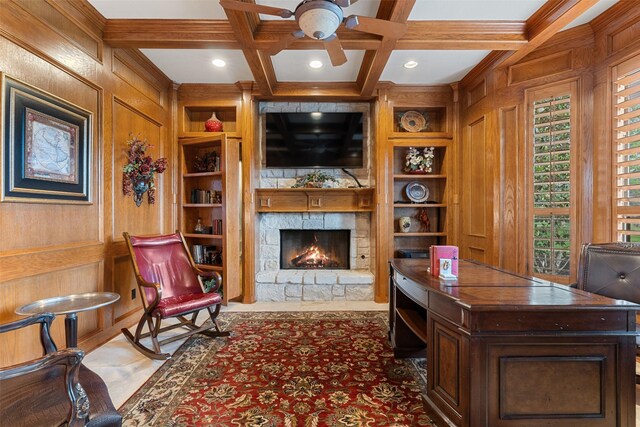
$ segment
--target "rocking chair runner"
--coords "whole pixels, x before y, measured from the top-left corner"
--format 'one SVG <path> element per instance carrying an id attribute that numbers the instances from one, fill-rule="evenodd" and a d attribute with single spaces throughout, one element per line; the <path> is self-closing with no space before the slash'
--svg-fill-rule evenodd
<path id="1" fill-rule="evenodd" d="M 122 329 L 123 334 L 136 349 L 146 356 L 155 359 L 169 359 L 171 354 L 161 352 L 161 345 L 198 333 L 212 337 L 229 336 L 229 332 L 222 332 L 216 320 L 221 307 L 222 297 L 219 291 L 222 285 L 222 278 L 217 271 L 204 271 L 197 268 L 190 254 L 182 234 L 178 232 L 169 235 L 153 236 L 131 236 L 127 232 L 123 233 L 127 243 L 143 305 L 144 312 L 136 328 L 135 337 L 126 328 Z M 185 326 L 189 332 L 158 341 L 159 333 Z M 207 310 L 212 323 L 208 325 L 204 322 L 200 327 L 195 324 L 198 313 L 203 309 Z M 209 293 L 204 292 L 198 276 L 207 279 L 214 279 L 216 284 Z M 174 316 L 181 322 L 161 328 L 161 321 Z M 151 337 L 153 350 L 142 344 L 141 339 Z M 145 324 L 149 327 L 149 332 L 141 333 Z M 183 317 L 192 313 L 191 319 Z"/>

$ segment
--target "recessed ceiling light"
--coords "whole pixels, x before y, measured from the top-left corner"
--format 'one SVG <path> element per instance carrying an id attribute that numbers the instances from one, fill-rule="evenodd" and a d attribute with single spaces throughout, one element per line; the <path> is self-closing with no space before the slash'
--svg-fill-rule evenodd
<path id="1" fill-rule="evenodd" d="M 314 60 L 310 62 L 309 65 L 312 68 L 320 68 L 324 65 L 323 64 L 321 61 L 318 60 Z"/>
<path id="2" fill-rule="evenodd" d="M 411 69 L 417 67 L 418 63 L 419 62 L 413 61 L 409 61 L 404 64 L 404 68 Z"/>
<path id="3" fill-rule="evenodd" d="M 226 66 L 226 62 L 224 60 L 220 59 L 214 59 L 212 62 L 213 65 L 217 67 L 222 67 Z"/>

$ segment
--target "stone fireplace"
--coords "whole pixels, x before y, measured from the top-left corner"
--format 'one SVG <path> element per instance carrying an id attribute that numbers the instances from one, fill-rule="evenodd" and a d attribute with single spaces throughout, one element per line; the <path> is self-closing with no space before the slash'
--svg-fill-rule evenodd
<path id="1" fill-rule="evenodd" d="M 375 263 L 375 241 L 372 237 L 372 221 L 370 212 L 338 212 L 305 211 L 301 212 L 267 212 L 258 214 L 257 225 L 259 240 L 256 247 L 256 301 L 374 301 L 374 277 L 372 270 Z M 264 131 L 264 112 L 362 111 L 364 115 L 365 168 L 349 170 L 364 186 L 374 186 L 372 169 L 373 149 L 369 119 L 371 106 L 367 103 L 302 103 L 262 102 L 260 106 L 261 127 Z M 318 169 L 264 168 L 260 169 L 259 188 L 291 188 L 297 178 Z M 337 186 L 345 188 L 355 186 L 355 180 L 339 169 L 320 169 L 337 180 Z M 347 258 L 336 265 L 333 261 L 321 262 L 315 258 L 314 250 L 310 246 L 317 242 L 328 258 L 336 257 L 340 251 L 340 257 Z M 290 249 L 289 234 L 297 234 L 305 243 L 297 249 Z M 342 235 L 342 249 L 333 245 L 338 235 Z M 292 260 L 300 257 L 297 266 L 285 266 Z M 264 143 L 261 136 L 261 158 L 264 158 Z M 328 231 L 325 236 L 318 232 Z"/>

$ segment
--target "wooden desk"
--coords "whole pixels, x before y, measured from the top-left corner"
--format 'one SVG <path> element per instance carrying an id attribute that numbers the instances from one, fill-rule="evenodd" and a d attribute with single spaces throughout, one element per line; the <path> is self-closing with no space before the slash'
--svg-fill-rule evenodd
<path id="1" fill-rule="evenodd" d="M 476 263 L 460 261 L 459 280 L 446 282 L 428 274 L 428 259 L 396 259 L 391 261 L 390 294 L 390 339 L 396 357 L 426 356 L 428 385 L 426 403 L 447 425 L 470 427 L 571 427 L 606 426 L 635 427 L 635 315 L 639 305 L 603 297 L 565 286 L 518 276 Z"/>

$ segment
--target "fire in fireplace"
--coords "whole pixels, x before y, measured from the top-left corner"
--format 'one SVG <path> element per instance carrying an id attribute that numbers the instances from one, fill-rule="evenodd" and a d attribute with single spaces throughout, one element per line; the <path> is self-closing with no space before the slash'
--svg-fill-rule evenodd
<path id="1" fill-rule="evenodd" d="M 280 269 L 350 269 L 350 230 L 280 230 Z"/>

